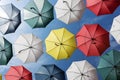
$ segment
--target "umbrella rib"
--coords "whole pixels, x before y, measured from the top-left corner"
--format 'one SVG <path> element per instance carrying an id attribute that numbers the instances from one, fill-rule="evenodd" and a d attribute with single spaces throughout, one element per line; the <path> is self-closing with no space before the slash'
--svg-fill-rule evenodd
<path id="1" fill-rule="evenodd" d="M 90 44 L 88 49 L 88 53 L 89 55 L 90 48 L 92 44 L 92 41 L 91 44 Z"/>
<path id="2" fill-rule="evenodd" d="M 81 73 L 70 71 L 66 71 L 68 72 L 77 74 L 81 74 Z"/>
<path id="3" fill-rule="evenodd" d="M 34 55 L 35 59 L 35 61 L 37 61 L 37 57 L 35 55 L 33 50 L 31 50 L 33 55 Z"/>
<path id="4" fill-rule="evenodd" d="M 115 65 L 109 61 L 102 56 L 101 56 L 103 59 L 112 65 Z"/>
<path id="5" fill-rule="evenodd" d="M 29 41 L 23 36 L 20 37 L 23 37 L 26 42 L 30 45 Z"/>
<path id="6" fill-rule="evenodd" d="M 85 44 L 86 44 L 92 40 L 89 40 L 83 43 L 78 46 L 79 47 Z"/>
<path id="7" fill-rule="evenodd" d="M 41 13 L 43 14 L 48 12 L 54 9 L 53 8 L 52 6 L 50 9 L 45 12 Z"/>
<path id="8" fill-rule="evenodd" d="M 72 12 L 75 17 L 79 20 L 79 18 L 74 14 L 76 13 Z M 75 11 L 77 11 L 76 9 Z"/>
<path id="9" fill-rule="evenodd" d="M 23 44 L 15 43 L 15 45 L 23 46 L 28 47 L 30 46 L 28 46 Z"/>
<path id="10" fill-rule="evenodd" d="M 68 55 L 66 56 L 70 56 L 66 49 L 65 50 L 64 46 L 62 46 L 65 51 Z"/>
<path id="11" fill-rule="evenodd" d="M 25 63 L 26 63 L 28 59 L 30 54 L 30 50 L 29 49 L 29 53 L 26 60 L 25 59 Z"/>
<path id="12" fill-rule="evenodd" d="M 82 0 L 80 2 L 78 2 L 78 4 L 76 4 L 75 6 L 73 6 L 73 10 L 76 6 L 78 6 L 79 3 L 82 2 Z M 79 11 L 79 10 L 75 10 L 75 11 Z M 85 9 L 85 6 L 84 9 Z M 81 9 L 82 10 L 82 9 Z M 74 10 L 73 11 L 74 11 Z"/>
<path id="13" fill-rule="evenodd" d="M 82 73 L 80 69 L 79 68 L 76 63 L 74 63 L 79 71 L 81 72 L 79 73 Z"/>
<path id="14" fill-rule="evenodd" d="M 65 73 L 61 71 L 62 72 L 55 73 L 54 75 L 60 74 L 61 73 Z"/>
<path id="15" fill-rule="evenodd" d="M 70 12 L 68 11 L 63 15 L 58 18 L 61 18 L 68 14 Z"/>
<path id="16" fill-rule="evenodd" d="M 60 42 L 61 42 L 55 32 L 53 30 L 53 32 L 58 40 Z"/>
<path id="17" fill-rule="evenodd" d="M 65 34 L 65 29 L 64 29 L 61 42 L 63 42 L 63 38 Z"/>
<path id="18" fill-rule="evenodd" d="M 78 37 L 84 37 L 90 39 L 92 39 L 83 35 L 78 35 L 77 37 L 76 35 L 76 39 Z"/>
<path id="19" fill-rule="evenodd" d="M 21 75 L 15 67 L 11 67 L 20 75 Z"/>
<path id="20" fill-rule="evenodd" d="M 96 38 L 103 35 L 108 34 L 110 33 L 107 33 L 109 32 L 105 33 L 95 37 Z"/>
<path id="21" fill-rule="evenodd" d="M 107 79 L 112 71 L 115 69 L 113 68 L 109 73 L 106 78 Z"/>
<path id="22" fill-rule="evenodd" d="M 97 27 L 94 33 L 93 37 L 94 37 L 98 29 L 98 24 Z"/>
<path id="23" fill-rule="evenodd" d="M 91 38 L 92 38 L 92 37 L 88 29 L 86 28 L 88 27 L 85 27 Z"/>
<path id="24" fill-rule="evenodd" d="M 9 19 L 1 17 L 0 18 L 7 20 L 9 20 Z"/>
<path id="25" fill-rule="evenodd" d="M 59 58 L 61 47 L 60 45 L 59 52 L 57 58 Z"/>
<path id="26" fill-rule="evenodd" d="M 81 76 L 79 75 L 77 76 L 72 80 L 75 80 Z M 81 79 L 79 80 L 82 80 L 82 76 Z"/>
<path id="27" fill-rule="evenodd" d="M 18 77 L 20 76 L 12 75 L 7 75 L 5 76 L 11 76 Z"/>
<path id="28" fill-rule="evenodd" d="M 30 76 L 29 75 L 31 76 L 31 73 L 28 74 L 22 77 Z"/>

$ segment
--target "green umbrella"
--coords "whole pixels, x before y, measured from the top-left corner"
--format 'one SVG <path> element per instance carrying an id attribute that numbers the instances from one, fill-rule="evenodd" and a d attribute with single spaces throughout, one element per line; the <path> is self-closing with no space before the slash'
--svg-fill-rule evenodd
<path id="1" fill-rule="evenodd" d="M 6 65 L 12 57 L 13 56 L 12 49 L 12 44 L 4 38 L 2 37 L 0 37 L 0 65 Z"/>
<path id="2" fill-rule="evenodd" d="M 33 28 L 41 28 L 45 27 L 54 19 L 53 10 L 53 6 L 46 0 L 31 0 L 24 8 L 24 20 Z"/>
<path id="3" fill-rule="evenodd" d="M 110 51 L 111 52 L 105 54 L 102 56 L 101 57 L 100 62 L 98 66 L 98 71 L 101 75 L 103 79 L 104 80 L 120 80 L 120 52 L 116 51 L 117 50 L 114 50 Z"/>

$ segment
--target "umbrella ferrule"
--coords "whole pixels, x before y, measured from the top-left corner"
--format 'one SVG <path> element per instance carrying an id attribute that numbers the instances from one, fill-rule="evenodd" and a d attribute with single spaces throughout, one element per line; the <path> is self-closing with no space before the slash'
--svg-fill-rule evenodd
<path id="1" fill-rule="evenodd" d="M 63 45 L 63 43 L 55 43 L 56 47 L 57 46 Z"/>

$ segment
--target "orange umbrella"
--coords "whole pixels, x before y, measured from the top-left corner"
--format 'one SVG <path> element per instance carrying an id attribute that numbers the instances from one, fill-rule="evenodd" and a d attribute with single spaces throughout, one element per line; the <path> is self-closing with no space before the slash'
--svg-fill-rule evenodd
<path id="1" fill-rule="evenodd" d="M 6 72 L 5 79 L 8 80 L 32 80 L 32 73 L 25 68 L 26 67 L 20 66 L 11 66 L 7 73 Z"/>

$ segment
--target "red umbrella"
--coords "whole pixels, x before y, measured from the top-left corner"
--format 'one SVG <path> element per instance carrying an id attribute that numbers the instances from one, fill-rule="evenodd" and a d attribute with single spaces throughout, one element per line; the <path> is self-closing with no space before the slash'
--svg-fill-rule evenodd
<path id="1" fill-rule="evenodd" d="M 87 56 L 99 56 L 110 46 L 109 39 L 109 32 L 108 32 L 104 29 L 98 24 L 85 24 L 81 30 L 80 30 L 76 36 L 77 40 L 77 47 Z"/>
<path id="2" fill-rule="evenodd" d="M 120 4 L 120 0 L 88 0 L 86 1 L 87 5 L 87 8 L 91 10 L 93 12 L 98 16 L 99 15 L 112 14 L 115 10 Z"/>
<path id="3" fill-rule="evenodd" d="M 11 66 L 11 67 L 7 73 L 6 72 L 5 79 L 8 80 L 32 80 L 32 73 L 22 66 Z"/>

